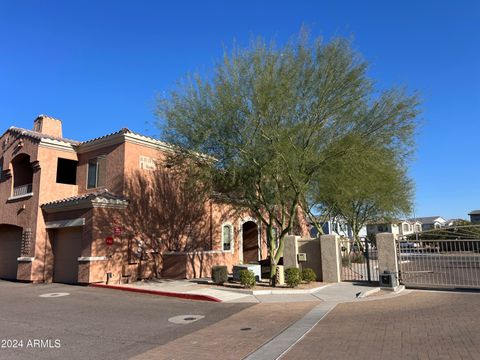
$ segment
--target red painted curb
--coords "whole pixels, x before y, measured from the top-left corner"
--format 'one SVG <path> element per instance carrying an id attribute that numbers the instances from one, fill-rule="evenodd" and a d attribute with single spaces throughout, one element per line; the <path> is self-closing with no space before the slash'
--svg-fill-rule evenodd
<path id="1" fill-rule="evenodd" d="M 221 302 L 223 301 L 212 296 L 206 295 L 194 294 L 178 293 L 162 291 L 154 290 L 143 289 L 128 287 L 119 286 L 102 284 L 89 284 L 89 286 L 93 287 L 106 288 L 125 291 L 155 295 L 161 296 L 181 298 L 183 299 L 201 301 Z"/>

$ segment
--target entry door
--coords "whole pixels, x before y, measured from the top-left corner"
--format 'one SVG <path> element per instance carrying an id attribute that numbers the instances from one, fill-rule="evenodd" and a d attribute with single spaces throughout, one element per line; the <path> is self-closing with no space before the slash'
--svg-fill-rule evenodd
<path id="1" fill-rule="evenodd" d="M 22 229 L 13 227 L 0 227 L 0 278 L 4 279 L 13 280 L 17 279 L 17 269 L 18 263 L 17 259 L 20 255 L 21 251 Z"/>
<path id="2" fill-rule="evenodd" d="M 54 237 L 53 249 L 54 261 L 54 282 L 74 284 L 78 282 L 78 258 L 81 254 L 82 232 L 82 227 L 73 227 L 71 228 L 65 228 L 56 230 L 56 233 Z"/>
<path id="3" fill-rule="evenodd" d="M 247 221 L 249 222 L 244 223 L 242 227 L 243 255 L 243 263 L 256 262 L 259 260 L 259 256 L 258 251 L 259 250 L 258 243 L 258 228 L 257 224 L 251 221 Z"/>

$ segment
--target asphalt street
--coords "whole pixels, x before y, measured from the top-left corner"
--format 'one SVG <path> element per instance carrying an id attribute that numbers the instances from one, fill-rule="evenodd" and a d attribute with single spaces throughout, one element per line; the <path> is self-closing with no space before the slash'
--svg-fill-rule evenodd
<path id="1" fill-rule="evenodd" d="M 252 306 L 252 304 L 215 303 L 198 301 L 190 301 L 149 295 L 121 292 L 111 290 L 59 284 L 26 284 L 0 281 L 0 360 L 17 359 L 126 359 L 162 345 L 216 323 Z M 168 320 L 175 316 L 178 323 L 173 323 Z M 61 296 L 63 292 L 70 295 Z M 191 320 L 200 317 L 197 321 Z"/>

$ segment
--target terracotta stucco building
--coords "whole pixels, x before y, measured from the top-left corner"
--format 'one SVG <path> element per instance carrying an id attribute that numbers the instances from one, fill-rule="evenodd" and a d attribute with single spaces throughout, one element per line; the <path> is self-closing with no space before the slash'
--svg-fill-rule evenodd
<path id="1" fill-rule="evenodd" d="M 164 169 L 163 161 L 170 145 L 125 129 L 84 143 L 63 138 L 61 121 L 41 114 L 34 122 L 33 130 L 10 127 L 0 138 L 0 278 L 39 282 L 89 283 L 96 282 L 119 282 L 131 279 L 155 276 L 182 278 L 209 276 L 212 265 L 231 265 L 256 261 L 268 258 L 262 227 L 248 211 L 235 209 L 213 196 L 200 203 L 193 198 L 177 191 L 178 185 Z"/>

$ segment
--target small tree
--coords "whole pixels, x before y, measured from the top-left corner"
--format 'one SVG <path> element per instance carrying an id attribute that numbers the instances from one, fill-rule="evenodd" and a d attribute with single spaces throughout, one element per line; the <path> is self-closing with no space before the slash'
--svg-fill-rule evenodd
<path id="1" fill-rule="evenodd" d="M 412 181 L 407 176 L 405 163 L 401 149 L 397 146 L 387 146 L 380 144 L 371 143 L 362 138 L 350 136 L 334 146 L 336 147 L 348 146 L 350 150 L 342 157 L 333 158 L 324 165 L 323 172 L 315 181 L 310 198 L 316 206 L 333 215 L 345 220 L 352 230 L 354 238 L 359 245 L 359 231 L 368 223 L 382 218 L 395 217 L 402 214 L 408 214 L 411 210 L 413 191 Z"/>

